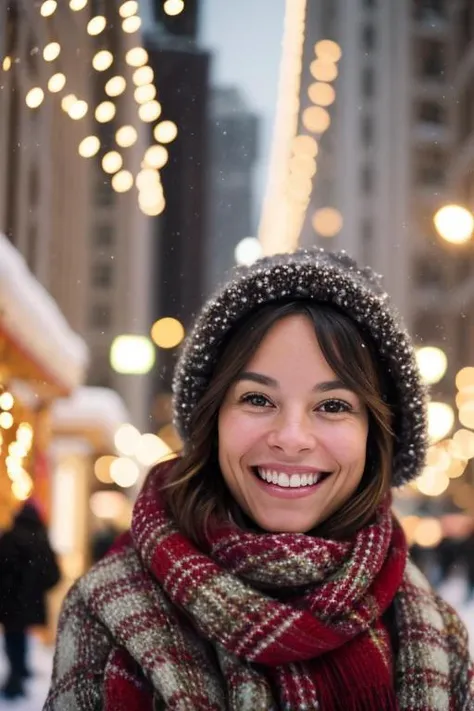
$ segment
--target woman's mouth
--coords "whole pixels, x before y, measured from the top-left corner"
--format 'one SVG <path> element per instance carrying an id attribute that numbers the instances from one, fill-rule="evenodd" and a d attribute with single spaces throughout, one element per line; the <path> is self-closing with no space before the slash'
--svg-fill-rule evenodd
<path id="1" fill-rule="evenodd" d="M 267 484 L 283 489 L 308 489 L 315 486 L 320 483 L 329 476 L 332 472 L 323 471 L 305 472 L 291 471 L 293 472 L 280 471 L 276 469 L 264 467 L 252 467 L 252 471 L 257 478 Z"/>

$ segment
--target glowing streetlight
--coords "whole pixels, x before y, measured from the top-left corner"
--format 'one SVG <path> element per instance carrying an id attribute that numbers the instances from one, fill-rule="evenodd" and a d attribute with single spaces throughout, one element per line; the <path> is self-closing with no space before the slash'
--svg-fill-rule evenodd
<path id="1" fill-rule="evenodd" d="M 439 348 L 427 346 L 417 349 L 416 354 L 416 359 L 421 376 L 425 384 L 434 384 L 439 382 L 445 374 L 447 369 L 447 358 L 444 352 Z"/>
<path id="2" fill-rule="evenodd" d="M 463 244 L 471 238 L 474 228 L 474 218 L 471 212 L 462 206 L 453 204 L 449 204 L 444 206 L 438 210 L 434 216 L 434 225 L 439 234 L 444 240 L 453 244 Z"/>

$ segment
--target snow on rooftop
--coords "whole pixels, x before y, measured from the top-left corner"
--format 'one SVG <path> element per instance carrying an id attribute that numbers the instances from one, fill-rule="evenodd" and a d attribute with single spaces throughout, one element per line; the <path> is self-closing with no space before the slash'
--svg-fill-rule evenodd
<path id="1" fill-rule="evenodd" d="M 55 422 L 67 429 L 95 428 L 102 430 L 112 443 L 115 433 L 120 425 L 130 422 L 130 415 L 122 399 L 116 391 L 107 388 L 91 387 L 81 387 L 76 389 L 70 397 L 56 400 L 52 408 L 53 427 Z"/>
<path id="2" fill-rule="evenodd" d="M 68 390 L 72 390 L 83 382 L 88 362 L 88 350 L 85 343 L 70 327 L 55 301 L 29 270 L 24 258 L 4 235 L 0 233 L 0 323 L 5 330 L 55 381 Z"/>

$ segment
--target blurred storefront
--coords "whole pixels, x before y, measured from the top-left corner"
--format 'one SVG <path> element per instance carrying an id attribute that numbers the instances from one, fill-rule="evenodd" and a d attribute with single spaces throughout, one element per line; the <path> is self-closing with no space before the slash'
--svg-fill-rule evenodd
<path id="1" fill-rule="evenodd" d="M 48 521 L 50 514 L 51 474 L 48 456 L 48 448 L 51 435 L 50 420 L 51 405 L 59 397 L 69 395 L 84 380 L 88 359 L 88 350 L 83 341 L 71 330 L 54 300 L 32 275 L 21 255 L 4 236 L 0 233 L 0 530 L 9 525 L 12 516 L 23 500 L 32 497 Z"/>
<path id="2" fill-rule="evenodd" d="M 119 532 L 129 525 L 132 503 L 131 498 L 110 478 L 110 464 L 115 458 L 115 436 L 117 431 L 130 417 L 122 399 L 115 391 L 105 388 L 79 387 L 70 397 L 58 399 L 52 407 L 51 416 L 52 441 L 50 451 L 52 465 L 50 530 L 53 547 L 60 556 L 63 578 L 52 599 L 52 629 L 55 624 L 62 599 L 73 582 L 84 573 L 94 560 L 95 538 L 109 531 Z"/>

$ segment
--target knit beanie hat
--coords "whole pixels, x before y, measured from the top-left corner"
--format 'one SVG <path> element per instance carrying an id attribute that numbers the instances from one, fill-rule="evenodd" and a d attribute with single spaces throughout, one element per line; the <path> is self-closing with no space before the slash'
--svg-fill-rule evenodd
<path id="1" fill-rule="evenodd" d="M 231 278 L 204 306 L 185 342 L 174 373 L 173 388 L 174 422 L 184 442 L 188 439 L 191 414 L 210 381 L 219 352 L 219 346 L 236 323 L 260 305 L 272 302 L 302 299 L 336 306 L 359 324 L 362 333 L 368 333 L 372 340 L 382 368 L 393 387 L 395 402 L 391 403 L 394 409 L 394 447 L 393 486 L 399 486 L 416 477 L 424 463 L 427 441 L 427 430 L 425 392 L 416 363 L 413 345 L 381 284 L 381 278 L 368 267 L 362 269 L 343 251 L 334 254 L 318 247 L 262 258 L 249 267 L 234 268 Z"/>

